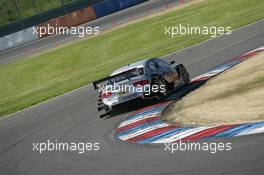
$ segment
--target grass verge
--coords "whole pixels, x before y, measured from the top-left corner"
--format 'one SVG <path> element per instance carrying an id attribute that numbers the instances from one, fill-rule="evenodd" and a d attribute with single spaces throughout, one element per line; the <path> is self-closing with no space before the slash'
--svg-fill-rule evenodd
<path id="1" fill-rule="evenodd" d="M 179 36 L 173 39 L 164 35 L 164 27 L 178 25 L 178 24 L 198 26 L 230 26 L 235 29 L 247 24 L 263 19 L 264 2 L 261 0 L 238 0 L 234 1 L 226 0 L 209 0 L 187 7 L 173 11 L 142 21 L 125 26 L 116 30 L 69 45 L 51 51 L 46 53 L 7 64 L 0 65 L 0 116 L 6 115 L 48 99 L 87 84 L 108 74 L 114 69 L 124 65 L 144 58 L 161 56 L 208 39 L 211 36 L 199 35 L 185 35 Z"/>
<path id="2" fill-rule="evenodd" d="M 183 98 L 182 100 L 173 104 L 165 115 L 165 120 L 186 125 L 209 125 L 230 124 L 264 121 L 264 108 L 263 104 L 264 100 L 264 52 L 238 65 L 208 81 L 205 85 Z"/>

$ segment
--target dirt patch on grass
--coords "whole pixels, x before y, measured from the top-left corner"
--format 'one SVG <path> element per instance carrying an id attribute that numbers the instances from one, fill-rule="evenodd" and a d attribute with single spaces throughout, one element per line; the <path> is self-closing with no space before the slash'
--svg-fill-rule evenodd
<path id="1" fill-rule="evenodd" d="M 168 121 L 185 125 L 210 125 L 229 124 L 244 123 L 256 121 L 264 121 L 264 53 L 261 53 L 221 74 L 210 80 L 200 88 L 189 94 L 180 101 L 172 105 L 164 115 L 164 119 Z"/>

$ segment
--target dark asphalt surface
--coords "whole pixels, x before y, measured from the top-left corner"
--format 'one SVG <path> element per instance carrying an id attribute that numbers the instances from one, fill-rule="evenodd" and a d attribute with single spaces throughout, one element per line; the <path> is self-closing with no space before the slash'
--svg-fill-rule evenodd
<path id="1" fill-rule="evenodd" d="M 151 14 L 160 11 L 165 10 L 165 7 L 168 6 L 172 7 L 178 4 L 178 0 L 153 0 L 146 2 L 113 14 L 84 24 L 81 26 L 89 26 L 94 27 L 99 26 L 101 32 L 121 24 L 126 23 L 131 20 L 133 20 L 132 17 L 140 18 L 141 17 L 146 16 L 151 13 Z M 16 59 L 24 57 L 29 55 L 38 54 L 41 52 L 54 48 L 71 41 L 75 41 L 79 39 L 77 35 L 53 35 L 27 44 L 11 49 L 4 51 L 0 51 L 0 64 L 7 63 Z"/>
<path id="2" fill-rule="evenodd" d="M 264 159 L 263 155 L 264 149 L 264 139 L 263 134 L 226 139 L 221 141 L 232 143 L 232 150 L 228 152 L 221 152 L 214 154 L 208 152 L 196 151 L 179 151 L 173 154 L 164 151 L 164 146 L 142 145 L 129 144 L 113 140 L 110 136 L 114 127 L 120 119 L 124 118 L 126 114 L 124 113 L 105 120 L 99 119 L 96 108 L 97 95 L 90 85 L 71 92 L 49 101 L 17 113 L 9 117 L 0 120 L 0 174 L 7 175 L 29 175 L 42 174 L 55 175 L 104 174 L 114 175 L 155 174 L 159 175 L 176 174 L 213 174 L 226 175 L 245 174 L 264 175 Z M 166 56 L 170 60 L 174 59 L 178 62 L 185 64 L 192 76 L 203 73 L 215 66 L 248 51 L 264 45 L 264 20 L 235 31 L 229 36 L 225 35 L 202 43 L 171 54 Z M 74 152 L 61 151 L 38 153 L 32 151 L 32 142 L 45 142 L 48 140 L 62 142 L 100 142 L 100 150 L 81 154 Z"/>

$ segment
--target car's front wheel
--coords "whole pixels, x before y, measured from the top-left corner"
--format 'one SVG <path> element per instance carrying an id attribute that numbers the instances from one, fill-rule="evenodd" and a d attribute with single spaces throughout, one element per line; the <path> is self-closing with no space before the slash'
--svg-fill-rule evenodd
<path id="1" fill-rule="evenodd" d="M 190 78 L 189 74 L 184 66 L 181 66 L 180 69 L 180 77 L 182 80 L 184 84 L 188 84 L 190 82 Z"/>

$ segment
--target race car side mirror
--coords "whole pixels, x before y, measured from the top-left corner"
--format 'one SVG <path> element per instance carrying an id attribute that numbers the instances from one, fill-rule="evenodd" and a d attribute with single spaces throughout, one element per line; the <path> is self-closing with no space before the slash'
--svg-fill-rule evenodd
<path id="1" fill-rule="evenodd" d="M 175 62 L 176 61 L 171 61 L 170 64 L 174 64 Z"/>

